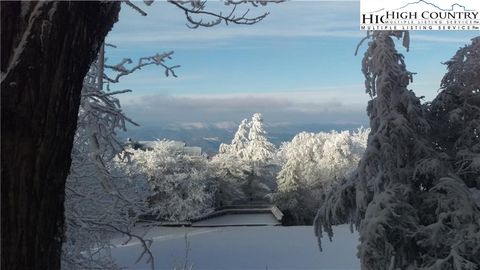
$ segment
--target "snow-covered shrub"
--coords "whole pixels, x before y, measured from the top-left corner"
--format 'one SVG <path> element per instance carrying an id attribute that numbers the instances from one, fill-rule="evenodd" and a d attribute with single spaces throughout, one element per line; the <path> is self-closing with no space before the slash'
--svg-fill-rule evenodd
<path id="1" fill-rule="evenodd" d="M 299 224 L 308 224 L 312 222 L 316 212 L 320 198 L 328 187 L 347 176 L 355 169 L 365 149 L 367 137 L 369 130 L 360 129 L 358 132 L 348 132 L 350 131 L 323 133 L 311 133 L 303 132 L 295 136 L 291 142 L 284 143 L 279 151 L 279 155 L 283 162 L 283 166 L 277 177 L 278 191 L 273 195 L 274 200 L 279 207 L 289 215 L 290 223 Z"/>
<path id="2" fill-rule="evenodd" d="M 237 202 L 245 201 L 246 196 L 242 187 L 246 184 L 246 180 L 251 170 L 250 164 L 234 155 L 226 154 L 218 154 L 209 162 L 212 184 L 215 188 L 215 207 L 219 208 L 220 207 L 231 205 Z"/>
<path id="3" fill-rule="evenodd" d="M 153 195 L 149 197 L 150 212 L 159 220 L 172 221 L 185 221 L 200 215 L 209 210 L 213 204 L 213 188 L 209 180 L 209 170 L 207 159 L 203 156 L 192 156 L 185 153 L 178 147 L 178 143 L 174 141 L 162 140 L 153 142 L 152 149 L 141 150 L 129 149 L 132 154 L 131 159 L 133 164 L 134 170 L 140 172 L 149 184 L 151 188 Z"/>

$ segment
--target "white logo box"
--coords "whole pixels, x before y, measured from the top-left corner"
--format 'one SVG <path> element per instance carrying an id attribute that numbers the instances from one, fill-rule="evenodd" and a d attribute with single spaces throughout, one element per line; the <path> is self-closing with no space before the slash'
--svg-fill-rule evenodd
<path id="1" fill-rule="evenodd" d="M 480 30 L 480 0 L 396 0 L 392 1 L 384 0 L 360 0 L 360 30 L 449 30 L 453 31 L 472 30 Z"/>

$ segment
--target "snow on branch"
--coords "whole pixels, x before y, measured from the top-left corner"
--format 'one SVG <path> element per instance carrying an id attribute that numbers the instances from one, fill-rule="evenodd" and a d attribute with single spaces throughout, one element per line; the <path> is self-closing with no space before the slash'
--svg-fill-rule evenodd
<path id="1" fill-rule="evenodd" d="M 207 0 L 168 0 L 168 2 L 183 10 L 188 23 L 186 24 L 188 28 L 209 27 L 217 25 L 223 22 L 227 24 L 231 23 L 249 25 L 259 22 L 269 15 L 269 11 L 256 16 L 249 17 L 250 9 L 248 8 L 242 12 L 238 12 L 238 7 L 245 4 L 250 4 L 255 8 L 261 6 L 265 6 L 269 3 L 280 3 L 285 1 L 283 0 L 224 0 L 223 2 L 225 6 L 230 6 L 231 8 L 227 13 L 221 12 L 210 11 L 206 8 Z M 125 4 L 133 9 L 143 16 L 147 16 L 147 13 L 131 1 L 127 0 L 122 0 Z M 145 5 L 150 6 L 155 0 L 143 0 Z"/>
<path id="2" fill-rule="evenodd" d="M 239 1 L 229 0 L 224 1 L 225 6 L 231 6 L 232 8 L 226 13 L 206 10 L 206 5 L 207 1 L 195 0 L 184 1 L 180 0 L 169 0 L 168 2 L 183 10 L 188 22 L 187 25 L 190 28 L 198 28 L 199 26 L 206 27 L 211 27 L 219 24 L 223 22 L 228 25 L 230 23 L 247 25 L 251 25 L 262 21 L 270 12 L 266 12 L 260 15 L 251 17 L 249 15 L 250 9 L 246 9 L 245 11 L 238 13 L 238 7 L 249 2 L 253 7 L 264 6 L 268 3 L 275 3 L 284 2 L 278 0 L 272 1 L 254 0 L 256 1 L 244 0 Z"/>
<path id="3" fill-rule="evenodd" d="M 129 243 L 132 239 L 136 239 L 141 243 L 143 250 L 142 252 L 137 259 L 135 263 L 136 263 L 140 262 L 142 258 L 146 255 L 147 255 L 147 262 L 150 266 L 150 269 L 153 270 L 155 269 L 154 261 L 154 257 L 152 252 L 151 249 L 151 245 L 153 241 L 149 239 L 144 239 L 143 236 L 135 234 L 128 230 L 125 230 L 111 224 L 107 223 L 101 223 L 93 221 L 88 221 L 95 225 L 102 227 L 108 227 L 114 230 L 115 231 L 125 235 L 129 238 L 121 245 L 125 245 Z"/>
<path id="4" fill-rule="evenodd" d="M 394 42 L 392 38 L 402 39 L 402 43 L 408 52 L 409 46 L 409 31 L 374 31 L 372 32 L 368 32 L 366 37 L 360 41 L 360 42 L 357 46 L 356 54 L 358 49 L 365 40 L 372 39 L 362 61 L 362 71 L 365 77 L 365 83 L 366 91 L 373 99 L 377 94 L 377 89 L 388 87 L 392 86 L 381 77 L 389 76 L 398 77 L 394 80 L 402 85 L 406 86 L 409 82 L 413 81 L 413 77 L 414 73 L 407 71 L 403 55 L 399 53 L 395 50 Z M 387 67 L 393 71 L 389 72 L 383 71 Z M 374 57 L 373 53 L 377 53 L 378 57 Z"/>
<path id="5" fill-rule="evenodd" d="M 89 71 L 84 79 L 76 131 L 72 153 L 72 163 L 71 170 L 66 182 L 65 202 L 66 238 L 63 246 L 62 267 L 66 269 L 119 269 L 110 254 L 111 245 L 110 241 L 114 234 L 120 232 L 131 239 L 136 238 L 141 242 L 143 249 L 140 259 L 147 255 L 147 261 L 153 269 L 153 256 L 150 250 L 151 241 L 145 239 L 138 235 L 132 234 L 131 230 L 142 215 L 148 212 L 148 206 L 147 199 L 151 194 L 150 188 L 146 180 L 128 164 L 130 155 L 126 150 L 123 143 L 119 141 L 116 134 L 117 130 L 126 130 L 126 122 L 138 125 L 124 114 L 119 100 L 116 95 L 131 92 L 131 90 L 110 91 L 110 84 L 118 82 L 120 78 L 149 65 L 155 65 L 165 67 L 167 77 L 170 73 L 176 77 L 173 71 L 177 66 L 170 67 L 165 65 L 165 61 L 171 58 L 172 52 L 157 54 L 153 56 L 140 58 L 135 66 L 129 68 L 125 66 L 134 62 L 130 59 L 126 59 L 115 65 L 105 65 L 104 47 L 102 46 L 97 60 L 91 66 Z M 105 69 L 114 74 L 111 79 L 106 73 Z M 106 43 L 105 46 L 116 47 Z"/>
<path id="6" fill-rule="evenodd" d="M 132 59 L 128 58 L 124 58 L 121 62 L 115 65 L 109 65 L 105 64 L 105 68 L 109 69 L 116 73 L 113 77 L 114 78 L 110 77 L 106 74 L 104 74 L 104 78 L 108 81 L 112 83 L 118 83 L 120 78 L 126 75 L 128 75 L 146 66 L 153 65 L 162 66 L 165 70 L 165 76 L 173 75 L 173 77 L 177 77 L 174 70 L 175 69 L 180 67 L 180 65 L 169 66 L 165 65 L 165 60 L 172 59 L 173 51 L 169 52 L 159 54 L 158 53 L 152 56 L 139 58 L 135 66 L 129 68 L 125 66 L 133 63 Z"/>

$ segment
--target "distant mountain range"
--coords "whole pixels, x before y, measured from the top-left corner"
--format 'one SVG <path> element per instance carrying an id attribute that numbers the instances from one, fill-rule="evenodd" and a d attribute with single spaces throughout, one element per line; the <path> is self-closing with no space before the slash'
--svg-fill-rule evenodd
<path id="1" fill-rule="evenodd" d="M 186 123 L 155 125 L 146 125 L 138 127 L 130 127 L 127 132 L 122 132 L 118 134 L 121 140 L 126 140 L 130 138 L 136 141 L 147 141 L 159 139 L 167 139 L 181 141 L 185 142 L 189 146 L 200 146 L 204 152 L 211 155 L 217 153 L 220 143 L 230 143 L 237 128 L 237 124 L 232 122 L 230 123 L 217 123 L 213 124 L 199 123 Z M 283 142 L 289 141 L 297 134 L 303 131 L 310 132 L 327 132 L 333 130 L 341 131 L 342 130 L 356 130 L 361 125 L 353 124 L 293 124 L 283 123 L 271 124 L 265 123 L 265 128 L 268 133 L 269 141 L 278 146 Z"/>
<path id="2" fill-rule="evenodd" d="M 456 7 L 463 9 L 463 11 L 469 11 L 466 7 L 457 3 L 452 4 L 450 9 L 445 9 L 438 6 L 437 5 L 424 0 L 419 0 L 417 1 L 408 3 L 405 5 L 399 8 L 395 9 L 396 10 L 401 10 L 406 8 L 412 5 L 416 6 L 420 4 L 422 4 L 438 9 L 436 10 L 445 11 L 453 11 L 455 8 Z"/>
<path id="3" fill-rule="evenodd" d="M 404 5 L 398 8 L 392 9 L 396 11 L 397 11 L 409 8 L 410 6 L 414 6 L 416 9 L 423 10 L 424 8 L 419 7 L 419 5 L 423 5 L 425 7 L 431 7 L 437 9 L 435 10 L 444 11 L 453 11 L 457 8 L 462 10 L 463 11 L 474 11 L 469 9 L 468 9 L 464 6 L 460 4 L 456 3 L 453 3 L 448 9 L 442 8 L 435 4 L 424 0 L 420 0 L 412 2 L 411 2 Z M 371 12 L 369 13 L 374 13 L 383 11 L 386 9 L 384 8 L 377 10 Z"/>

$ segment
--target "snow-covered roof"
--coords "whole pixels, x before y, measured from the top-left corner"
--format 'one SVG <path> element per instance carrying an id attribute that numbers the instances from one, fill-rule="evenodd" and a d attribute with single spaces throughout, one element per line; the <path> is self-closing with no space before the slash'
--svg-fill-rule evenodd
<path id="1" fill-rule="evenodd" d="M 187 146 L 185 142 L 179 141 L 172 141 L 172 143 L 173 147 L 177 148 L 177 150 L 187 155 L 194 156 L 201 156 L 202 154 L 202 148 L 197 146 Z M 138 144 L 142 149 L 152 149 L 154 146 L 155 141 L 139 141 L 134 143 Z"/>
<path id="2" fill-rule="evenodd" d="M 213 227 L 236 226 L 265 226 L 267 225 L 274 226 L 282 224 L 270 213 L 252 213 L 250 214 L 230 214 L 218 216 L 192 223 L 191 227 Z"/>
<path id="3" fill-rule="evenodd" d="M 191 226 L 194 227 L 211 227 L 234 226 L 263 226 L 268 225 L 272 226 L 281 225 L 283 214 L 276 206 L 270 205 L 240 205 L 238 206 L 231 206 L 223 208 L 193 220 Z"/>

